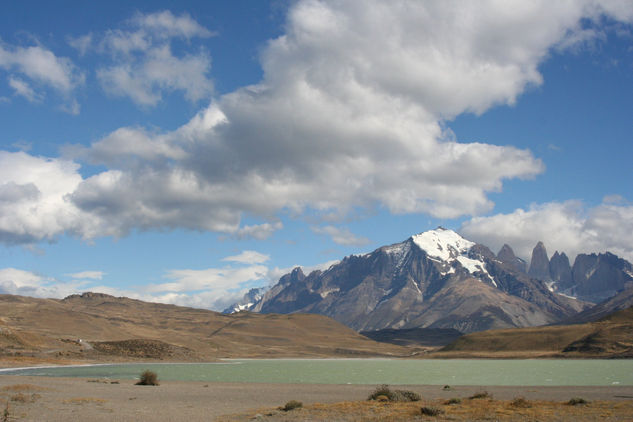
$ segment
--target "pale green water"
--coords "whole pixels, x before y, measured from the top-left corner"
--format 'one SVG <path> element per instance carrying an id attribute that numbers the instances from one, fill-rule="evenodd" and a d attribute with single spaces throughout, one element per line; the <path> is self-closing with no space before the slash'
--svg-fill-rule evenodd
<path id="1" fill-rule="evenodd" d="M 212 382 L 320 383 L 327 384 L 386 384 L 467 385 L 578 386 L 633 385 L 633 360 L 405 360 L 371 359 L 275 359 L 271 360 L 228 360 L 222 363 L 190 364 L 130 364 L 72 367 L 34 368 L 1 372 L 5 374 L 126 379 L 135 379 L 146 368 L 158 373 L 159 379 Z"/>

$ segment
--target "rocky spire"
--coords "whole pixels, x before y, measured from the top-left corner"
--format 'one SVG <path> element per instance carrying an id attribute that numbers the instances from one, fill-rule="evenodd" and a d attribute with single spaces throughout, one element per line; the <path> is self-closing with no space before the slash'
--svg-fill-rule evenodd
<path id="1" fill-rule="evenodd" d="M 531 277 L 541 280 L 547 281 L 551 281 L 549 261 L 545 247 L 543 243 L 539 241 L 533 250 L 531 260 L 530 267 L 528 273 Z"/>
<path id="2" fill-rule="evenodd" d="M 550 266 L 550 274 L 552 281 L 556 282 L 558 290 L 565 290 L 573 286 L 572 272 L 569 260 L 565 253 L 559 253 L 557 250 L 552 257 L 549 264 Z"/>
<path id="3" fill-rule="evenodd" d="M 526 271 L 526 265 L 525 261 L 517 257 L 514 253 L 512 249 L 508 244 L 504 244 L 500 250 L 497 255 L 497 259 L 506 264 L 510 266 L 516 270 L 525 273 Z"/>

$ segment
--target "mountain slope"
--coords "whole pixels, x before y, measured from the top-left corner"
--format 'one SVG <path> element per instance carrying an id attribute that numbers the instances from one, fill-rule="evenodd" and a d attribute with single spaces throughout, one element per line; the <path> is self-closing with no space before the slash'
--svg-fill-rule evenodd
<path id="1" fill-rule="evenodd" d="M 551 292 L 543 282 L 531 278 L 517 268 L 521 264 L 502 262 L 487 248 L 463 238 L 453 231 L 440 228 L 416 235 L 400 243 L 380 248 L 369 254 L 358 256 L 352 255 L 325 271 L 316 271 L 306 276 L 299 268 L 282 278 L 252 307 L 253 311 L 265 313 L 284 313 L 303 312 L 327 315 L 357 330 L 369 331 L 390 328 L 453 328 L 463 332 L 505 327 L 518 327 L 551 323 L 584 309 L 585 304 Z M 511 258 L 507 250 L 505 255 Z"/>
<path id="2" fill-rule="evenodd" d="M 438 352 L 436 357 L 449 356 L 497 356 L 504 355 L 517 357 L 522 355 L 537 357 L 596 357 L 629 358 L 633 357 L 633 308 L 628 308 L 609 315 L 596 322 L 581 324 L 523 328 L 518 329 L 492 330 L 469 334 L 461 337 Z"/>
<path id="3" fill-rule="evenodd" d="M 179 360 L 211 360 L 222 357 L 336 356 L 409 355 L 409 351 L 398 346 L 376 343 L 331 319 L 320 315 L 262 315 L 246 313 L 227 315 L 205 310 L 153 303 L 92 293 L 74 295 L 62 300 L 28 298 L 19 296 L 0 295 L 0 355 L 17 356 L 57 357 L 66 359 L 127 360 L 133 358 Z"/>

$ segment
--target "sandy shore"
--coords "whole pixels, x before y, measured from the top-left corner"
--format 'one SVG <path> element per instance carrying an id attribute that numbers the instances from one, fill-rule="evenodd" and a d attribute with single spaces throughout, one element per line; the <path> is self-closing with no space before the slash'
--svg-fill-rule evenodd
<path id="1" fill-rule="evenodd" d="M 121 380 L 117 383 L 81 378 L 55 378 L 0 375 L 0 396 L 3 410 L 7 402 L 12 420 L 31 421 L 126 421 L 142 420 L 163 421 L 210 421 L 222 415 L 244 412 L 254 409 L 274 408 L 294 399 L 306 403 L 332 403 L 346 401 L 364 400 L 375 386 L 363 385 L 266 384 L 238 383 L 165 382 L 158 386 L 136 386 L 132 380 Z M 633 400 L 633 386 L 593 387 L 533 387 L 457 386 L 451 391 L 444 391 L 441 386 L 401 386 L 397 388 L 413 390 L 427 399 L 447 399 L 453 397 L 466 397 L 485 389 L 498 399 L 508 400 L 521 395 L 531 400 L 567 401 L 572 397 L 582 397 L 589 400 Z"/>

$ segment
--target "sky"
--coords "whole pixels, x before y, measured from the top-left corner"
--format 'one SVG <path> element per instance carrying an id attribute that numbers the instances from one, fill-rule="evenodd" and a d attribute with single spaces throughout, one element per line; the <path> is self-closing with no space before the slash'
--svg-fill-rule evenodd
<path id="1" fill-rule="evenodd" d="M 563 250 L 573 259 L 577 254 L 608 251 L 633 261 L 633 201 L 633 3 L 629 1 L 391 1 L 295 0 L 50 2 L 25 0 L 0 4 L 0 293 L 59 298 L 86 290 L 221 311 L 251 288 L 268 285 L 296 266 L 321 270 L 347 255 L 365 253 L 441 225 L 496 251 L 506 242 L 525 260 L 538 240 L 544 242 L 550 255 Z"/>

